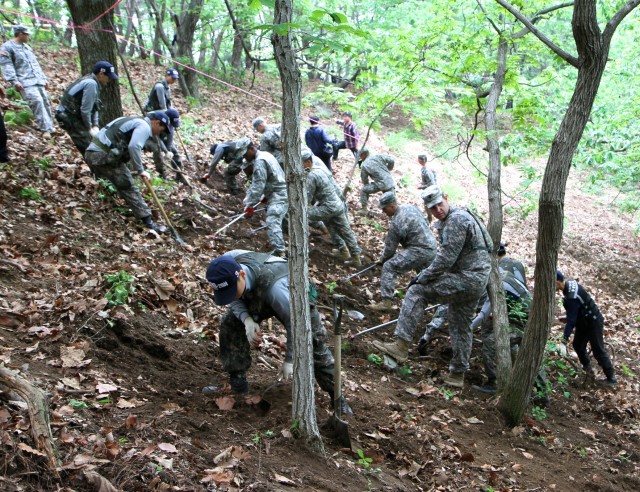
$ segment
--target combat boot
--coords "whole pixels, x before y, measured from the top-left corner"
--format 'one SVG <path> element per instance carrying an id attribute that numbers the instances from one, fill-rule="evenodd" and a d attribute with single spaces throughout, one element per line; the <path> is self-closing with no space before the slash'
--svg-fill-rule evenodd
<path id="1" fill-rule="evenodd" d="M 158 225 L 153 221 L 151 216 L 146 216 L 141 219 L 141 220 L 146 227 L 155 231 L 155 232 L 162 233 L 166 232 L 167 228 L 166 227 L 162 225 Z"/>
<path id="2" fill-rule="evenodd" d="M 378 311 L 388 311 L 392 309 L 393 308 L 392 301 L 391 299 L 387 298 L 383 298 L 380 302 L 369 306 L 371 310 Z"/>
<path id="3" fill-rule="evenodd" d="M 386 343 L 375 341 L 372 344 L 375 348 L 384 353 L 392 357 L 399 363 L 403 363 L 408 360 L 409 342 L 397 337 L 395 341 Z"/>
<path id="4" fill-rule="evenodd" d="M 481 386 L 479 385 L 473 385 L 472 388 L 473 389 L 479 392 L 492 395 L 495 395 L 497 390 L 496 385 L 496 380 L 494 379 L 489 379 L 485 384 Z"/>
<path id="5" fill-rule="evenodd" d="M 617 383 L 618 383 L 617 379 L 615 375 L 611 375 L 602 380 L 602 383 L 609 387 L 609 388 L 614 389 L 617 387 Z"/>
<path id="6" fill-rule="evenodd" d="M 244 372 L 233 372 L 235 373 L 230 373 L 230 377 L 229 381 L 231 389 L 235 392 L 241 394 L 248 394 L 248 382 L 246 376 Z"/>
<path id="7" fill-rule="evenodd" d="M 359 254 L 356 254 L 351 256 L 351 259 L 346 262 L 349 265 L 358 267 L 362 266 L 361 259 Z"/>
<path id="8" fill-rule="evenodd" d="M 350 252 L 346 246 L 345 246 L 337 250 L 332 250 L 332 252 L 337 260 L 347 260 L 351 258 Z M 335 253 L 333 253 L 333 251 L 335 251 Z"/>
<path id="9" fill-rule="evenodd" d="M 455 373 L 451 372 L 444 378 L 444 382 L 446 385 L 458 388 L 464 388 L 464 373 L 460 372 Z"/>

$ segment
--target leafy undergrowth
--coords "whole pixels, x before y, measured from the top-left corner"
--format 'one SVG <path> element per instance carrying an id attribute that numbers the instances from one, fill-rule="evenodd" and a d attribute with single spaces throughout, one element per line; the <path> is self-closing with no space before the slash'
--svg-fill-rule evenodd
<path id="1" fill-rule="evenodd" d="M 404 367 L 388 372 L 362 337 L 344 343 L 344 391 L 356 415 L 347 417 L 353 447 L 343 450 L 323 431 L 326 455 L 320 458 L 304 448 L 290 417 L 290 385 L 272 386 L 284 352 L 283 329 L 269 325 L 249 373 L 250 396 L 232 396 L 218 358 L 217 325 L 221 313 L 200 281 L 210 258 L 236 247 L 267 250 L 265 232 L 251 233 L 260 223 L 260 216 L 239 223 L 226 237 L 207 237 L 241 209 L 241 198 L 226 196 L 220 174 L 207 187 L 197 182 L 199 164 L 186 164 L 195 192 L 170 182 L 158 191 L 189 250 L 182 249 L 169 235 L 159 236 L 140 227 L 106 185 L 94 181 L 66 136 L 42 143 L 28 128 L 10 130 L 13 162 L 0 167 L 0 361 L 49 393 L 54 437 L 61 465 L 59 482 L 49 474 L 30 434 L 30 419 L 17 394 L 0 393 L 1 482 L 3 490 L 95 490 L 110 490 L 109 483 L 121 490 L 280 490 L 286 488 L 311 490 L 639 490 L 638 387 L 638 240 L 630 234 L 628 224 L 572 183 L 567 200 L 567 232 L 559 265 L 586 284 L 596 297 L 608 321 L 606 338 L 614 352 L 620 384 L 615 393 L 582 378 L 576 360 L 560 358 L 550 341 L 546 365 L 552 386 L 551 405 L 533 409 L 520 427 L 506 427 L 492 400 L 470 389 L 483 380 L 479 340 L 475 342 L 470 376 L 463 391 L 452 391 L 441 383 L 451 352 L 445 333 L 438 335 L 425 358 L 414 354 Z M 186 134 L 195 160 L 206 163 L 209 143 L 250 133 L 250 119 L 259 114 L 271 114 L 260 102 L 231 92 L 210 93 L 208 107 L 187 114 L 202 131 Z M 342 287 L 334 282 L 355 271 L 331 258 L 328 238 L 311 234 L 311 279 L 346 296 L 348 308 L 361 311 L 366 319 L 348 318 L 345 327 L 350 334 L 397 316 L 397 310 L 381 317 L 366 307 L 378 297 L 379 273 L 369 273 Z M 507 217 L 504 231 L 512 252 L 533 266 L 537 218 L 530 215 L 525 221 Z M 378 258 L 384 233 L 376 230 L 387 221 L 378 213 L 368 218 L 353 217 L 354 228 L 369 261 Z M 455 178 L 469 200 L 484 203 L 482 186 L 475 186 L 469 174 L 457 169 Z M 395 169 L 396 178 L 418 171 L 409 152 Z M 328 396 L 316 391 L 318 418 L 325 422 L 330 414 Z M 132 63 L 131 70 L 141 85 L 148 79 L 148 66 Z M 339 162 L 338 181 L 344 183 L 351 165 L 346 159 Z M 402 189 L 399 196 L 406 202 L 419 203 L 414 190 Z M 203 395 L 200 390 L 209 384 L 221 387 L 214 398 Z M 320 305 L 331 305 L 328 288 L 321 289 Z M 273 81 L 262 81 L 266 92 L 279 93 Z M 321 307 L 327 329 L 331 331 L 330 310 Z M 198 205 L 194 192 L 208 207 Z M 385 151 L 374 138 L 373 147 Z M 61 88 L 68 80 L 56 80 Z"/>

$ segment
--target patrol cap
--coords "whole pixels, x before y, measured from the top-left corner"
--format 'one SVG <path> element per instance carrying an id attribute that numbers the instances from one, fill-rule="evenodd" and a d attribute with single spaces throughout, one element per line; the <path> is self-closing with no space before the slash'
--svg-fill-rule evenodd
<path id="1" fill-rule="evenodd" d="M 156 120 L 161 122 L 165 127 L 168 132 L 173 133 L 173 127 L 171 126 L 169 118 L 165 112 L 161 111 L 154 111 L 147 114 L 149 120 Z"/>
<path id="2" fill-rule="evenodd" d="M 180 124 L 180 117 L 179 113 L 176 109 L 172 108 L 168 108 L 165 112 L 167 116 L 172 127 L 175 129 L 179 128 Z"/>
<path id="3" fill-rule="evenodd" d="M 556 272 L 556 280 L 561 282 L 564 281 L 564 276 L 562 271 L 558 269 Z"/>
<path id="4" fill-rule="evenodd" d="M 254 130 L 258 131 L 257 130 L 258 128 L 261 124 L 265 123 L 265 119 L 262 117 L 258 117 L 254 119 L 252 123 Z"/>
<path id="5" fill-rule="evenodd" d="M 393 170 L 395 163 L 396 162 L 392 159 L 386 163 L 386 165 L 389 171 Z"/>
<path id="6" fill-rule="evenodd" d="M 20 25 L 17 25 L 13 27 L 13 32 L 14 36 L 16 36 L 21 33 L 25 34 L 30 35 L 30 32 L 28 28 L 24 26 Z"/>
<path id="7" fill-rule="evenodd" d="M 359 159 L 362 158 L 362 155 L 365 154 L 369 155 L 370 153 L 369 149 L 367 147 L 363 147 L 358 153 L 358 157 Z"/>
<path id="8" fill-rule="evenodd" d="M 313 115 L 309 117 L 309 122 L 312 124 L 317 124 L 320 122 L 320 118 L 316 115 Z"/>
<path id="9" fill-rule="evenodd" d="M 428 187 L 422 195 L 422 198 L 426 207 L 430 208 L 442 202 L 443 200 L 443 196 L 442 191 L 438 185 L 433 185 Z"/>
<path id="10" fill-rule="evenodd" d="M 94 65 L 93 72 L 94 74 L 103 73 L 107 75 L 110 79 L 114 80 L 118 80 L 119 78 L 115 72 L 115 68 L 110 62 L 106 61 L 99 61 Z"/>
<path id="11" fill-rule="evenodd" d="M 229 304 L 236 299 L 237 287 L 237 282 L 242 269 L 235 259 L 229 255 L 223 255 L 212 260 L 208 266 L 206 273 L 206 278 L 211 284 L 214 290 L 214 299 L 216 304 L 222 306 Z"/>
<path id="12" fill-rule="evenodd" d="M 311 159 L 313 159 L 313 155 L 312 151 L 308 148 L 303 148 L 301 154 L 301 158 L 302 162 L 305 162 Z"/>
<path id="13" fill-rule="evenodd" d="M 419 154 L 417 159 L 427 162 L 428 158 L 427 154 Z"/>
<path id="14" fill-rule="evenodd" d="M 180 77 L 179 73 L 176 69 L 172 68 L 167 68 L 165 73 L 166 73 L 167 76 L 169 76 L 174 79 L 179 79 Z"/>
<path id="15" fill-rule="evenodd" d="M 390 191 L 386 192 L 380 197 L 379 202 L 379 206 L 380 208 L 397 203 L 397 199 L 394 193 L 395 192 Z"/>
<path id="16" fill-rule="evenodd" d="M 236 141 L 236 151 L 234 155 L 234 159 L 239 159 L 243 158 L 251 144 L 251 140 L 247 137 L 243 137 Z"/>

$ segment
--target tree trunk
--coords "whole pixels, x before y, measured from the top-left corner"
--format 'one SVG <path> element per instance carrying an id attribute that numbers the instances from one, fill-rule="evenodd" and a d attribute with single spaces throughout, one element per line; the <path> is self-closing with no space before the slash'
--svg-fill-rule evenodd
<path id="1" fill-rule="evenodd" d="M 181 63 L 190 67 L 194 67 L 195 63 L 193 52 L 193 42 L 197 24 L 199 20 L 204 0 L 190 0 L 187 9 L 182 12 L 180 16 L 174 14 L 173 19 L 176 26 L 176 41 L 174 57 Z M 185 97 L 191 96 L 197 98 L 199 97 L 198 79 L 197 74 L 194 70 L 188 69 L 180 66 L 181 77 L 179 81 Z"/>
<path id="2" fill-rule="evenodd" d="M 524 335 L 522 345 L 515 364 L 512 377 L 499 402 L 499 407 L 509 424 L 516 425 L 521 421 L 526 409 L 529 395 L 542 360 L 545 346 L 553 316 L 556 266 L 563 229 L 563 214 L 566 185 L 573 157 L 587 123 L 606 65 L 611 39 L 617 27 L 627 14 L 638 6 L 639 0 L 631 0 L 613 16 L 602 34 L 598 25 L 596 3 L 590 0 L 576 0 L 572 19 L 573 33 L 578 53 L 578 76 L 574 92 L 552 145 L 544 176 L 540 195 L 538 237 L 536 247 L 536 278 L 533 303 L 528 327 Z"/>
<path id="3" fill-rule="evenodd" d="M 123 36 L 119 50 L 119 53 L 123 54 L 128 50 L 126 49 L 130 46 L 129 42 L 133 31 L 133 25 L 134 23 L 133 18 L 134 10 L 132 7 L 132 1 L 128 0 L 124 7 L 126 13 L 127 23 L 125 34 Z M 117 8 L 120 9 L 122 4 Z"/>
<path id="4" fill-rule="evenodd" d="M 109 61 L 118 71 L 117 46 L 116 38 L 114 33 L 113 14 L 112 10 L 94 22 L 92 21 L 109 9 L 112 5 L 111 0 L 67 0 L 68 7 L 75 25 L 87 27 L 92 29 L 84 29 L 80 26 L 75 29 L 82 74 L 87 74 L 91 72 L 95 63 L 101 60 Z M 101 90 L 101 100 L 104 108 L 100 113 L 100 124 L 102 126 L 123 115 L 119 84 L 111 83 Z"/>
<path id="5" fill-rule="evenodd" d="M 507 58 L 507 42 L 501 34 L 498 42 L 497 65 L 493 83 L 490 89 L 485 108 L 485 126 L 487 133 L 487 145 L 490 163 L 488 177 L 489 221 L 487 226 L 495 246 L 501 241 L 503 222 L 501 179 L 501 154 L 497 130 L 497 120 L 496 113 L 505 78 Z M 489 295 L 492 307 L 493 327 L 496 344 L 498 389 L 504 388 L 508 382 L 511 371 L 511 361 L 509 325 L 505 295 L 502 284 L 502 278 L 499 271 L 495 247 L 492 256 L 492 267 L 488 287 Z"/>
<path id="6" fill-rule="evenodd" d="M 296 62 L 291 42 L 291 32 L 284 35 L 273 34 L 272 40 L 276 61 L 280 74 L 283 94 L 282 115 L 282 135 L 289 206 L 289 267 L 291 310 L 293 331 L 294 370 L 292 420 L 299 423 L 299 430 L 307 439 L 312 449 L 318 452 L 324 451 L 316 419 L 313 374 L 313 363 L 308 292 L 309 287 L 307 197 L 304 172 L 301 160 L 300 128 L 301 80 L 299 68 Z M 293 9 L 293 0 L 276 0 L 275 6 L 274 23 L 279 24 L 291 22 Z"/>
<path id="7" fill-rule="evenodd" d="M 235 69 L 239 74 L 242 70 L 242 55 L 243 51 L 242 46 L 242 40 L 239 34 L 236 32 L 234 36 L 231 60 L 230 63 L 233 69 Z"/>
<path id="8" fill-rule="evenodd" d="M 219 61 L 219 56 L 221 45 L 223 38 L 225 30 L 225 26 L 223 26 L 215 38 L 212 49 L 212 55 L 210 65 L 211 69 L 216 69 L 218 65 Z"/>

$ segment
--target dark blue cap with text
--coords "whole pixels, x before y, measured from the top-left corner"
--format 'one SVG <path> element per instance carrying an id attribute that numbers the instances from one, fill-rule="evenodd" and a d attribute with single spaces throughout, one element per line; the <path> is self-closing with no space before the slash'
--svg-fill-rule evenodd
<path id="1" fill-rule="evenodd" d="M 214 299 L 217 305 L 223 306 L 231 303 L 236 299 L 237 287 L 237 283 L 241 270 L 240 266 L 232 256 L 228 255 L 223 255 L 211 261 L 207 269 L 206 278 L 211 284 L 214 290 Z"/>

